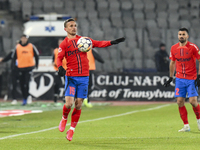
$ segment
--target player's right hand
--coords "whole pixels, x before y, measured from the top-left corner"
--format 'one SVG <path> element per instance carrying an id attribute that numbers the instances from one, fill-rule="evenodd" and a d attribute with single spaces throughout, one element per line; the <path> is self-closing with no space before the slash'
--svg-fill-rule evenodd
<path id="1" fill-rule="evenodd" d="M 171 76 L 163 85 L 165 87 L 169 87 L 169 86 L 173 79 Z"/>
<path id="2" fill-rule="evenodd" d="M 65 76 L 66 72 L 66 71 L 61 65 L 58 69 L 58 75 L 61 76 Z"/>

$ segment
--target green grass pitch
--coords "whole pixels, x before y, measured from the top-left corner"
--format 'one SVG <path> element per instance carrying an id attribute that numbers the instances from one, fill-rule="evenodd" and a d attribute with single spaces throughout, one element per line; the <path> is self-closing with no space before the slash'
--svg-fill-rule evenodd
<path id="1" fill-rule="evenodd" d="M 0 118 L 0 149 L 3 150 L 68 150 L 134 150 L 181 150 L 186 149 L 188 150 L 199 149 L 200 137 L 200 132 L 198 130 L 195 116 L 191 106 L 187 102 L 186 106 L 188 111 L 188 115 L 191 131 L 183 133 L 179 133 L 178 130 L 182 128 L 183 124 L 178 112 L 178 108 L 176 104 L 171 104 L 167 105 L 161 104 L 157 104 L 134 106 L 95 106 L 92 108 L 83 107 L 80 121 L 76 128 L 74 136 L 70 143 L 65 137 L 71 120 L 70 116 L 64 133 L 59 132 L 58 127 L 62 114 L 62 107 L 41 113 L 35 114 L 28 114 L 21 116 L 17 116 Z M 28 108 L 28 106 L 24 108 Z"/>

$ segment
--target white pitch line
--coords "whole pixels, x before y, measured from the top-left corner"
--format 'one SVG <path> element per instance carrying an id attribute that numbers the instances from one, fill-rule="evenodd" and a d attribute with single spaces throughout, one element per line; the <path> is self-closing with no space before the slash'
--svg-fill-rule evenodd
<path id="1" fill-rule="evenodd" d="M 131 111 L 129 112 L 116 115 L 109 116 L 105 117 L 99 118 L 88 120 L 78 122 L 79 124 L 82 123 L 96 121 L 102 120 L 110 118 L 118 117 L 131 114 L 139 112 L 149 111 L 158 109 L 169 106 L 171 104 L 165 104 L 167 105 L 163 105 L 151 108 L 140 110 Z M 43 132 L 51 130 L 58 128 L 58 126 L 54 126 L 56 127 L 53 127 L 46 129 L 36 131 L 24 133 L 12 135 L 3 137 L 0 138 L 0 140 L 6 139 L 19 136 L 31 134 Z M 69 125 L 68 123 L 67 125 Z"/>

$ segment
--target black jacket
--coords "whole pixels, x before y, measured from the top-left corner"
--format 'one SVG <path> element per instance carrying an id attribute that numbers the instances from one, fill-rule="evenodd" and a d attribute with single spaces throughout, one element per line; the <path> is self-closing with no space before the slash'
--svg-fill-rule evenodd
<path id="1" fill-rule="evenodd" d="M 156 68 L 158 72 L 168 72 L 169 70 L 169 56 L 167 52 L 162 50 L 160 50 L 155 53 L 155 58 Z"/>
<path id="2" fill-rule="evenodd" d="M 92 49 L 92 53 L 94 57 L 94 59 L 101 63 L 104 63 L 104 61 L 102 57 L 101 57 L 96 49 Z"/>
<path id="3" fill-rule="evenodd" d="M 11 70 L 13 71 L 17 71 L 18 69 L 18 67 L 17 67 L 15 62 L 12 58 L 12 57 L 14 50 L 12 50 L 3 58 L 2 62 L 6 62 L 10 60 L 11 60 Z"/>

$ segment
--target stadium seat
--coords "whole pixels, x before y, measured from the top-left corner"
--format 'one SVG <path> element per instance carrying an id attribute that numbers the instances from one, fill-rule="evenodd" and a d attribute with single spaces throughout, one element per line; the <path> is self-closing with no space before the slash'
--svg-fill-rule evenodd
<path id="1" fill-rule="evenodd" d="M 124 59 L 122 60 L 123 64 L 123 69 L 134 69 L 135 68 L 134 61 L 131 59 Z"/>
<path id="2" fill-rule="evenodd" d="M 44 1 L 43 4 L 43 9 L 45 13 L 49 13 L 54 12 L 53 7 L 53 2 L 50 0 L 46 0 L 48 1 Z"/>
<path id="3" fill-rule="evenodd" d="M 64 7 L 64 2 L 61 0 L 57 0 L 59 1 L 53 1 L 53 5 L 55 12 L 60 13 L 61 13 L 61 14 L 65 12 Z"/>
<path id="4" fill-rule="evenodd" d="M 162 28 L 167 29 L 168 27 L 168 23 L 166 19 L 162 18 L 157 18 L 157 23 L 159 28 Z"/>
<path id="5" fill-rule="evenodd" d="M 118 1 L 108 0 L 109 7 L 109 11 L 112 12 L 120 12 L 120 3 Z"/>
<path id="6" fill-rule="evenodd" d="M 103 64 L 97 61 L 95 63 L 96 67 L 96 71 L 101 72 L 102 72 L 103 68 L 102 65 Z"/>
<path id="7" fill-rule="evenodd" d="M 185 8 L 181 8 L 179 9 L 180 19 L 185 20 L 186 19 L 190 19 L 190 17 L 189 10 Z"/>
<path id="8" fill-rule="evenodd" d="M 142 59 L 137 59 L 137 58 L 133 60 L 134 65 L 134 69 L 142 69 L 143 67 Z"/>
<path id="9" fill-rule="evenodd" d="M 136 33 L 134 29 L 132 28 L 124 28 L 124 33 L 126 38 L 127 36 L 128 40 L 130 38 L 136 39 Z"/>
<path id="10" fill-rule="evenodd" d="M 18 10 L 18 13 L 21 9 L 21 5 L 20 0 L 9 0 L 9 5 L 10 7 L 9 8 L 11 12 L 17 12 Z"/>
<path id="11" fill-rule="evenodd" d="M 139 19 L 145 19 L 145 16 L 143 12 L 141 11 L 133 11 L 133 13 L 134 19 L 138 20 Z"/>
<path id="12" fill-rule="evenodd" d="M 111 60 L 111 61 L 113 65 L 113 71 L 116 72 L 122 72 L 123 70 L 123 65 L 121 61 L 117 60 Z"/>
<path id="13" fill-rule="evenodd" d="M 133 9 L 136 10 L 140 10 L 140 11 L 144 9 L 144 5 L 143 1 L 139 0 L 132 0 L 133 5 Z"/>
<path id="14" fill-rule="evenodd" d="M 132 3 L 128 0 L 123 0 L 121 4 L 121 7 L 122 11 L 125 10 L 131 10 L 132 8 Z"/>
<path id="15" fill-rule="evenodd" d="M 149 58 L 150 59 L 145 59 L 144 64 L 147 69 L 155 69 L 155 61 L 153 59 Z"/>
<path id="16" fill-rule="evenodd" d="M 168 3 L 168 8 L 169 12 L 178 10 L 179 6 L 178 2 L 174 1 L 173 2 L 171 1 L 167 1 Z"/>
<path id="17" fill-rule="evenodd" d="M 94 19 L 98 18 L 98 14 L 96 10 L 91 10 L 93 11 L 89 10 L 87 12 L 88 19 L 91 21 L 89 22 L 93 22 Z"/>
<path id="18" fill-rule="evenodd" d="M 155 7 L 156 6 L 154 1 L 152 0 L 148 0 L 144 2 L 144 10 L 147 11 L 154 11 Z"/>
<path id="19" fill-rule="evenodd" d="M 177 1 L 179 4 L 179 8 L 188 8 L 189 4 L 189 1 L 191 0 L 184 0 L 184 2 L 181 0 L 177 0 Z"/>
<path id="20" fill-rule="evenodd" d="M 141 49 L 135 48 L 133 50 L 133 55 L 134 59 L 141 59 L 141 61 L 143 56 L 142 55 L 143 51 Z"/>
<path id="21" fill-rule="evenodd" d="M 100 8 L 102 9 L 98 9 L 98 14 L 99 18 L 109 18 L 110 14 L 109 10 L 106 8 Z"/>
<path id="22" fill-rule="evenodd" d="M 80 12 L 78 11 L 83 11 L 81 12 L 85 11 L 85 10 L 84 6 L 85 8 L 84 4 L 86 4 L 81 0 L 76 0 L 76 2 L 74 6 L 75 11 Z"/>
<path id="23" fill-rule="evenodd" d="M 157 13 L 162 12 L 167 10 L 168 6 L 168 5 L 166 1 L 162 1 L 158 0 L 157 2 L 156 0 L 156 11 Z"/>
<path id="24" fill-rule="evenodd" d="M 134 55 L 133 52 L 134 50 L 133 49 L 128 47 L 125 47 L 119 51 L 122 51 L 120 52 L 122 57 L 121 59 L 133 59 L 134 58 L 133 55 Z"/>
<path id="25" fill-rule="evenodd" d="M 159 11 L 161 12 L 157 12 L 157 18 L 163 19 L 167 19 L 168 17 L 168 13 L 165 11 Z"/>
<path id="26" fill-rule="evenodd" d="M 145 13 L 145 17 L 147 20 L 152 19 L 156 19 L 156 13 L 154 11 L 150 10 L 146 10 Z"/>
<path id="27" fill-rule="evenodd" d="M 109 51 L 111 60 L 119 60 L 120 56 L 119 55 L 119 49 L 118 51 L 117 46 L 113 46 L 112 48 L 108 49 Z"/>
<path id="28" fill-rule="evenodd" d="M 200 1 L 198 0 L 190 0 L 190 5 L 192 9 L 199 9 L 200 5 Z"/>
<path id="29" fill-rule="evenodd" d="M 83 10 L 79 10 L 78 12 L 77 10 L 77 16 L 78 20 L 80 18 L 87 18 L 87 12 Z"/>
<path id="30" fill-rule="evenodd" d="M 185 27 L 189 29 L 190 29 L 191 25 L 189 21 L 187 20 L 180 20 L 180 25 L 181 27 Z"/>
<path id="31" fill-rule="evenodd" d="M 109 60 L 105 60 L 105 63 L 103 65 L 103 71 L 109 72 L 113 72 L 114 71 L 114 67 L 112 62 Z"/>
<path id="32" fill-rule="evenodd" d="M 102 49 L 98 49 L 98 53 L 101 55 L 104 60 L 110 60 L 111 59 L 110 54 L 111 49 L 107 49 L 106 48 Z"/>
<path id="33" fill-rule="evenodd" d="M 135 19 L 134 22 L 135 20 L 135 25 L 136 29 L 144 29 L 146 26 L 146 20 L 144 19 Z"/>
<path id="34" fill-rule="evenodd" d="M 10 52 L 10 50 L 15 46 L 12 46 L 12 43 L 11 38 L 4 37 L 2 38 L 3 42 L 3 47 L 4 51 L 9 52 Z"/>
<path id="35" fill-rule="evenodd" d="M 190 17 L 193 19 L 199 18 L 200 15 L 198 14 L 200 13 L 199 10 L 200 9 L 190 9 Z"/>

